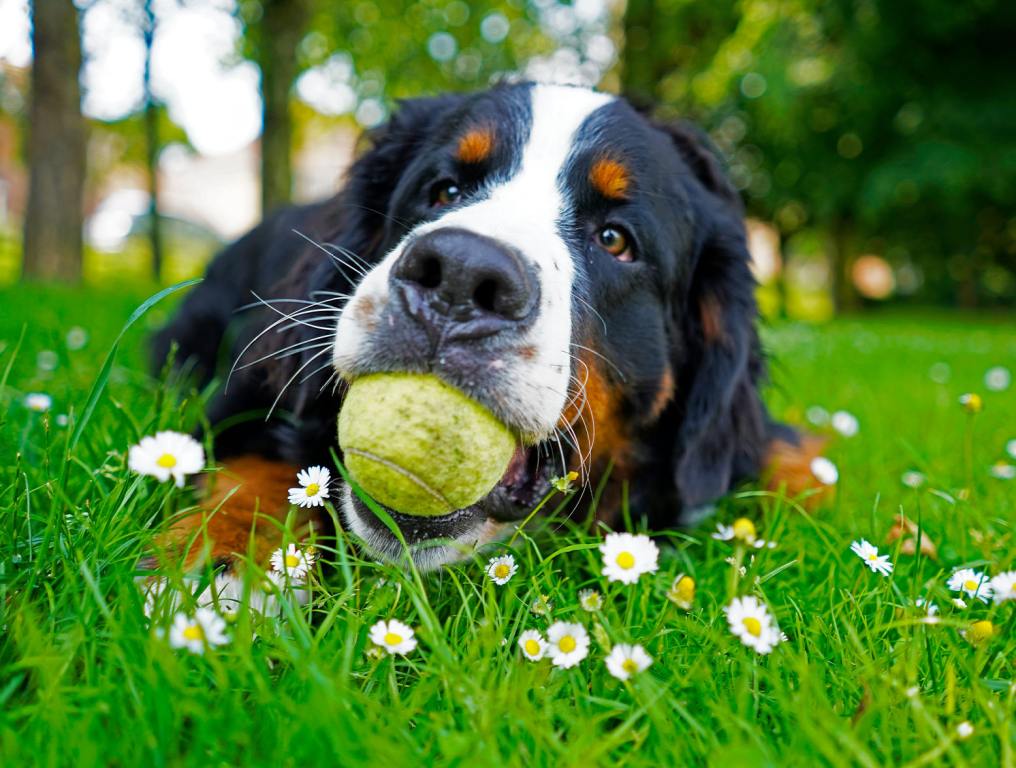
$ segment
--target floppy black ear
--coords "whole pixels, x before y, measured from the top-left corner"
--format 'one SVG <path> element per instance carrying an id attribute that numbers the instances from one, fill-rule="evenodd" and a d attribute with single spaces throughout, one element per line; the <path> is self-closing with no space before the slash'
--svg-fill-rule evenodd
<path id="1" fill-rule="evenodd" d="M 696 231 L 691 277 L 674 301 L 676 333 L 681 341 L 674 352 L 681 414 L 674 454 L 674 479 L 683 509 L 689 510 L 708 504 L 728 492 L 738 480 L 758 474 L 764 448 L 766 416 L 757 388 L 765 369 L 756 328 L 755 281 L 750 269 L 741 201 L 706 141 L 685 125 L 666 130 L 694 176 L 689 181 L 689 197 L 695 211 Z"/>
<path id="2" fill-rule="evenodd" d="M 432 137 L 433 129 L 439 120 L 461 106 L 466 98 L 459 94 L 447 94 L 435 97 L 402 100 L 389 121 L 367 135 L 370 147 L 350 168 L 343 189 L 324 206 L 323 237 L 332 242 L 339 241 L 362 256 L 370 256 L 384 241 L 389 227 L 401 227 L 387 213 L 393 193 L 402 174 Z"/>

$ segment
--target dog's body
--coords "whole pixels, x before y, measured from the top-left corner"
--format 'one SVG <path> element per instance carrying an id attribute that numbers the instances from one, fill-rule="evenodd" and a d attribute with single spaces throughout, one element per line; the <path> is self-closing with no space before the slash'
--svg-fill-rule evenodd
<path id="1" fill-rule="evenodd" d="M 764 376 L 740 200 L 710 150 L 691 129 L 658 126 L 615 97 L 576 88 L 524 84 L 499 87 L 484 93 L 407 102 L 373 141 L 373 146 L 354 164 L 343 191 L 325 203 L 278 212 L 218 256 L 156 345 L 156 360 L 163 361 L 172 341 L 179 344 L 178 360 L 193 360 L 205 381 L 235 359 L 240 363 L 209 408 L 217 460 L 235 472 L 237 492 L 207 524 L 217 561 L 245 551 L 255 509 L 280 519 L 287 512 L 286 489 L 297 466 L 330 464 L 345 380 L 380 371 L 432 372 L 486 405 L 520 436 L 516 460 L 492 494 L 464 511 L 403 526 L 411 545 L 449 538 L 449 546 L 416 549 L 419 564 L 436 566 L 494 538 L 549 490 L 549 478 L 575 468 L 588 481 L 610 474 L 598 514 L 613 520 L 623 483 L 629 480 L 631 508 L 655 527 L 680 526 L 743 480 L 761 476 L 767 450 L 778 442 L 791 473 L 815 446 L 797 447 L 796 435 L 769 420 L 758 392 Z M 379 555 L 395 555 L 396 541 L 365 506 L 339 486 L 332 488 L 347 525 Z M 259 532 L 259 554 L 272 548 L 270 525 Z M 260 299 L 271 300 L 255 311 L 237 312 Z"/>

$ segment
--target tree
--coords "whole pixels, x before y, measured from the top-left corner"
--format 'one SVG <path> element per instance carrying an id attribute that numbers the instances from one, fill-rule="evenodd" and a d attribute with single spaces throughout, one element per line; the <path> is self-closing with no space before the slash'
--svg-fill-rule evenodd
<path id="1" fill-rule="evenodd" d="M 29 191 L 24 227 L 24 250 L 23 273 L 25 278 L 80 280 L 82 265 L 83 194 L 85 177 L 86 126 L 81 112 L 79 76 L 81 65 L 81 49 L 77 9 L 71 1 L 35 0 L 32 4 L 32 38 L 34 53 L 32 67 L 28 138 Z"/>
<path id="2" fill-rule="evenodd" d="M 627 87 L 650 87 L 668 112 L 701 122 L 727 157 L 732 178 L 745 195 L 750 213 L 775 221 L 792 247 L 799 235 L 813 243 L 824 238 L 837 306 L 848 309 L 858 304 L 850 276 L 856 255 L 873 250 L 898 265 L 918 268 L 937 299 L 971 304 L 1016 294 L 1016 239 L 1007 233 L 1016 196 L 1016 103 L 1009 96 L 1011 41 L 1016 31 L 1016 5 L 997 0 L 965 5 L 936 0 L 801 0 L 788 6 L 760 0 L 692 4 L 639 0 L 628 6 L 640 16 L 625 23 L 641 30 L 651 18 L 651 45 L 625 47 L 625 56 L 651 58 L 652 63 L 623 64 L 631 73 L 646 72 Z"/>
<path id="3" fill-rule="evenodd" d="M 152 90 L 152 53 L 157 21 L 152 0 L 143 0 L 141 29 L 145 52 L 143 75 L 144 118 L 145 138 L 145 162 L 149 195 L 148 226 L 152 261 L 151 266 L 154 279 L 158 282 L 161 278 L 164 258 L 164 252 L 159 200 L 159 178 L 158 159 L 161 148 L 159 133 L 159 116 L 158 105 Z"/>
<path id="4" fill-rule="evenodd" d="M 299 57 L 299 46 L 306 33 L 311 11 L 311 0 L 245 0 L 238 6 L 245 25 L 245 53 L 258 65 L 261 75 L 262 119 L 261 152 L 261 201 L 263 215 L 291 200 L 293 181 L 292 159 L 293 135 L 293 121 L 290 109 L 291 90 L 302 69 Z"/>

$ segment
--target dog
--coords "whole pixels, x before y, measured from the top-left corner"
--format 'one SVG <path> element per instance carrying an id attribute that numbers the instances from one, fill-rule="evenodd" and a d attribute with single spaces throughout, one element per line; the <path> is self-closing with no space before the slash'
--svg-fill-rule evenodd
<path id="1" fill-rule="evenodd" d="M 521 437 L 511 467 L 487 498 L 444 517 L 422 518 L 392 512 L 420 569 L 437 568 L 497 539 L 551 490 L 551 480 L 575 470 L 586 484 L 602 481 L 595 517 L 614 526 L 625 495 L 633 515 L 656 529 L 692 525 L 737 484 L 761 477 L 796 494 L 814 482 L 807 468 L 822 446 L 770 418 L 759 393 L 767 370 L 756 327 L 758 317 L 740 199 L 705 137 L 689 125 L 657 123 L 621 98 L 579 87 L 516 83 L 476 93 L 404 101 L 352 166 L 342 190 L 325 202 L 278 211 L 218 255 L 153 345 L 157 367 L 170 356 L 192 368 L 202 387 L 223 380 L 207 409 L 219 471 L 205 507 L 212 515 L 193 515 L 174 524 L 167 536 L 195 564 L 203 555 L 229 570 L 248 550 L 263 563 L 281 541 L 279 522 L 291 512 L 286 493 L 300 467 L 335 464 L 336 421 L 347 382 L 373 372 L 431 372 L 481 403 Z M 335 480 L 330 491 L 345 524 L 377 558 L 397 559 L 403 551 L 395 536 L 350 490 Z M 298 529 L 323 531 L 330 523 L 321 508 L 298 509 Z"/>

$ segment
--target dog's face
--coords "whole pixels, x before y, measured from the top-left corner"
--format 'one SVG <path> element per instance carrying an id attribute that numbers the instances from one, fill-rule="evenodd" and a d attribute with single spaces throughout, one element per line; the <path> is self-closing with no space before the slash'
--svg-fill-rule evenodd
<path id="1" fill-rule="evenodd" d="M 688 132 L 662 130 L 615 97 L 579 88 L 519 84 L 481 94 L 408 103 L 355 169 L 338 203 L 356 211 L 346 222 L 346 245 L 368 264 L 340 315 L 331 352 L 334 369 L 344 379 L 385 371 L 432 372 L 488 407 L 520 437 L 517 453 L 500 484 L 481 502 L 440 519 L 394 515 L 422 566 L 436 566 L 498 536 L 505 523 L 526 513 L 550 488 L 549 479 L 574 468 L 586 478 L 609 469 L 619 480 L 652 468 L 642 487 L 672 509 L 702 505 L 723 493 L 757 456 L 762 417 L 754 387 L 758 367 L 753 304 L 738 203 L 711 156 Z M 348 525 L 381 555 L 396 555 L 400 548 L 385 526 L 350 493 L 343 504 Z"/>

